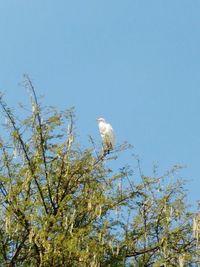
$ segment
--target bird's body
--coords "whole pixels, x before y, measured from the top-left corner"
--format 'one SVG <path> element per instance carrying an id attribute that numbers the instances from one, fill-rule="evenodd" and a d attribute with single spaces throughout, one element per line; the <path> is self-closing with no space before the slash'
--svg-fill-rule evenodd
<path id="1" fill-rule="evenodd" d="M 111 125 L 104 120 L 106 119 L 100 118 L 98 120 L 97 118 L 100 134 L 102 139 L 103 145 L 104 153 L 109 153 L 111 149 L 112 150 L 113 150 L 115 145 L 115 138 L 113 129 Z"/>

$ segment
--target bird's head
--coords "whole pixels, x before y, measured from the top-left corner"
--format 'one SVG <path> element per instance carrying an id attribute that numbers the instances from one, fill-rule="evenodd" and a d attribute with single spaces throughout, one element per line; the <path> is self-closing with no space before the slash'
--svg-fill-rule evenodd
<path id="1" fill-rule="evenodd" d="M 105 122 L 105 119 L 103 118 L 97 118 L 97 122 L 100 123 L 101 122 Z"/>

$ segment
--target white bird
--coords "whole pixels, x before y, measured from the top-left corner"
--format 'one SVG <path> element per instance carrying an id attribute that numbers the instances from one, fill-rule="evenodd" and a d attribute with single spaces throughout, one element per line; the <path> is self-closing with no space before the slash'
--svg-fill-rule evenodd
<path id="1" fill-rule="evenodd" d="M 99 128 L 100 133 L 102 140 L 104 152 L 105 154 L 108 153 L 109 155 L 110 150 L 113 150 L 115 145 L 115 137 L 113 129 L 111 125 L 105 121 L 106 120 L 102 118 L 98 118 L 97 120 Z"/>

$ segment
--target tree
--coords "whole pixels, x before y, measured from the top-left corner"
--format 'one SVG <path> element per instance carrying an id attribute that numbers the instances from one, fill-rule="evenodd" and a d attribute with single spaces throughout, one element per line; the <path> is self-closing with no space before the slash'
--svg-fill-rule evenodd
<path id="1" fill-rule="evenodd" d="M 1 157 L 0 166 L 0 203 L 1 207 L 0 218 L 0 266 L 40 267 L 53 266 L 92 266 L 187 266 L 197 266 L 200 261 L 198 249 L 199 217 L 188 211 L 185 198 L 184 180 L 177 179 L 173 182 L 168 182 L 168 177 L 175 174 L 180 166 L 174 166 L 171 171 L 162 176 L 154 175 L 150 177 L 142 174 L 139 160 L 138 162 L 139 178 L 135 177 L 135 173 L 128 167 L 119 168 L 117 172 L 112 171 L 108 163 L 126 148 L 126 144 L 119 147 L 111 154 L 102 154 L 95 149 L 95 143 L 91 138 L 91 147 L 83 149 L 76 142 L 74 126 L 75 119 L 73 110 L 59 111 L 55 108 L 44 108 L 39 102 L 32 83 L 28 76 L 25 76 L 25 86 L 30 90 L 32 110 L 29 115 L 23 120 L 15 116 L 13 110 L 9 108 L 1 96 L 0 104 L 6 119 L 5 127 L 7 135 L 0 142 Z"/>

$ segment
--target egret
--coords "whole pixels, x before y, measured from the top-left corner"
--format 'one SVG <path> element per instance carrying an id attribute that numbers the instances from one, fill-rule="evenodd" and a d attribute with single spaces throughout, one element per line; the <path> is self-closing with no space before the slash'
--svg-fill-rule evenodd
<path id="1" fill-rule="evenodd" d="M 109 155 L 110 150 L 113 150 L 115 145 L 115 137 L 114 132 L 112 126 L 108 123 L 106 122 L 104 118 L 98 118 L 97 120 L 101 137 L 102 139 L 104 154 L 108 153 Z"/>

